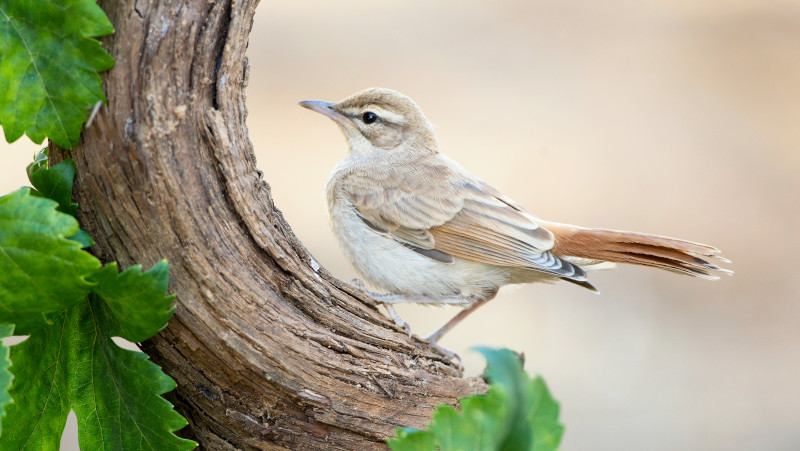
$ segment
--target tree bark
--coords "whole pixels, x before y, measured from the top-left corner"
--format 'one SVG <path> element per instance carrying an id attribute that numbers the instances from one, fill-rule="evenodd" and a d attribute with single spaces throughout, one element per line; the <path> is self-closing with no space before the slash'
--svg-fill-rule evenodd
<path id="1" fill-rule="evenodd" d="M 267 183 L 261 177 L 247 133 L 244 89 L 249 73 L 244 55 L 257 0 L 202 0 L 168 1 L 100 0 L 117 31 L 102 42 L 116 60 L 116 67 L 102 75 L 109 103 L 82 135 L 82 143 L 70 153 L 52 147 L 50 156 L 56 161 L 71 156 L 78 166 L 74 198 L 80 204 L 79 221 L 96 241 L 91 251 L 105 262 L 115 260 L 123 267 L 138 263 L 148 267 L 165 257 L 171 265 L 170 290 L 176 294 L 177 312 L 163 332 L 142 346 L 179 384 L 171 399 L 191 425 L 180 434 L 193 438 L 209 449 L 380 449 L 397 426 L 424 426 L 437 403 L 455 403 L 458 398 L 487 388 L 479 379 L 462 379 L 453 363 L 418 341 L 414 341 L 378 311 L 375 302 L 321 269 L 296 238 L 273 203 Z"/>

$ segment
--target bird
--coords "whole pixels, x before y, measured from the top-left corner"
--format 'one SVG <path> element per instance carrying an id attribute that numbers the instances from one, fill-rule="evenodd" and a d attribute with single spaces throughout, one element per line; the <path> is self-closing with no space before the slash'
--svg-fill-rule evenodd
<path id="1" fill-rule="evenodd" d="M 370 88 L 355 93 L 338 102 L 303 100 L 299 105 L 329 117 L 338 125 L 347 140 L 348 152 L 330 174 L 324 191 L 330 223 L 343 251 L 369 289 L 358 278 L 355 282 L 360 289 L 384 306 L 394 322 L 411 334 L 410 326 L 398 315 L 393 306 L 402 303 L 461 306 L 463 310 L 423 340 L 449 356 L 458 356 L 436 342 L 471 313 L 495 297 L 502 285 L 566 281 L 597 293 L 597 289 L 588 280 L 587 271 L 612 268 L 617 263 L 640 265 L 711 280 L 719 280 L 719 274 L 733 274 L 716 263 L 731 263 L 714 247 L 686 240 L 635 232 L 589 228 L 542 220 L 493 187 L 478 178 L 441 152 L 433 126 L 413 99 L 389 88 Z"/>

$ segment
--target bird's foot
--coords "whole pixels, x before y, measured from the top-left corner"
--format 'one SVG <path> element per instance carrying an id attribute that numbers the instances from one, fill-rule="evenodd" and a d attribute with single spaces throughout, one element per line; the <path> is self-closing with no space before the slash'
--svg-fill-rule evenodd
<path id="1" fill-rule="evenodd" d="M 353 279 L 349 282 L 351 286 L 355 287 L 357 290 L 369 294 L 366 289 L 364 282 L 362 280 L 355 278 L 357 279 Z"/>
<path id="2" fill-rule="evenodd" d="M 434 349 L 440 353 L 451 359 L 457 363 L 459 371 L 463 372 L 464 369 L 461 357 L 456 352 L 442 346 L 437 343 L 437 341 L 441 334 L 437 334 L 438 330 L 420 340 L 428 344 L 428 346 Z"/>
<path id="3" fill-rule="evenodd" d="M 363 281 L 359 279 L 351 279 L 350 284 L 359 291 L 379 302 L 383 303 L 394 323 L 399 326 L 405 329 L 410 340 L 412 336 L 410 325 L 405 321 L 399 315 L 390 304 L 384 303 L 385 300 L 397 298 L 398 295 L 374 293 L 366 289 L 366 287 Z"/>
<path id="4" fill-rule="evenodd" d="M 392 305 L 384 304 L 384 306 L 393 320 L 396 325 L 404 328 L 406 331 L 409 339 L 411 339 L 412 335 L 411 329 L 409 324 L 401 318 L 395 310 Z"/>
<path id="5" fill-rule="evenodd" d="M 492 298 L 479 299 L 474 296 L 454 296 L 442 297 L 410 296 L 402 294 L 394 294 L 374 293 L 366 289 L 364 282 L 359 279 L 354 279 L 349 282 L 356 289 L 383 304 L 395 324 L 407 332 L 409 339 L 413 337 L 410 326 L 394 309 L 393 305 L 401 303 L 438 304 L 463 305 L 470 305 L 467 308 L 446 324 L 426 337 L 419 339 L 440 353 L 456 362 L 460 371 L 463 371 L 462 359 L 457 353 L 438 344 L 437 341 L 451 328 L 470 312 Z"/>

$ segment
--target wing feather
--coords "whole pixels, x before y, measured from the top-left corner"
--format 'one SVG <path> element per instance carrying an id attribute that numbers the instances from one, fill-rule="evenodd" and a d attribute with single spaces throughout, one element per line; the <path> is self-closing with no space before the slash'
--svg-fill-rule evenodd
<path id="1" fill-rule="evenodd" d="M 395 167 L 383 172 L 353 172 L 343 179 L 344 188 L 361 218 L 374 230 L 381 231 L 401 243 L 419 252 L 435 250 L 431 257 L 441 262 L 446 255 L 495 265 L 528 268 L 579 281 L 586 280 L 585 273 L 578 267 L 548 252 L 554 245 L 553 234 L 538 224 L 536 218 L 513 201 L 487 184 L 474 178 L 454 162 L 440 155 L 434 155 L 407 168 Z"/>

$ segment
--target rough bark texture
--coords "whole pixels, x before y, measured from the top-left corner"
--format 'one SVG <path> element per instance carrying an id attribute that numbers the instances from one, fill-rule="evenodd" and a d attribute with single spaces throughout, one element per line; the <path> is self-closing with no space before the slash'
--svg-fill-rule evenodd
<path id="1" fill-rule="evenodd" d="M 171 265 L 170 291 L 177 294 L 177 311 L 168 328 L 143 347 L 179 384 L 172 399 L 191 424 L 183 433 L 210 449 L 380 449 L 397 426 L 423 426 L 438 403 L 455 403 L 458 397 L 486 389 L 481 380 L 462 379 L 452 363 L 421 343 L 412 341 L 378 311 L 374 302 L 333 277 L 313 261 L 274 206 L 267 183 L 261 178 L 247 134 L 244 89 L 249 74 L 244 56 L 256 1 L 210 0 L 163 1 L 103 0 L 99 1 L 117 30 L 102 42 L 116 59 L 116 67 L 103 75 L 108 104 L 82 136 L 82 144 L 68 155 L 58 149 L 50 150 L 54 161 L 72 156 L 77 164 L 76 199 L 80 204 L 79 220 L 96 240 L 91 250 L 104 261 L 117 260 L 124 267 L 138 262 L 147 267 L 166 257 Z"/>

